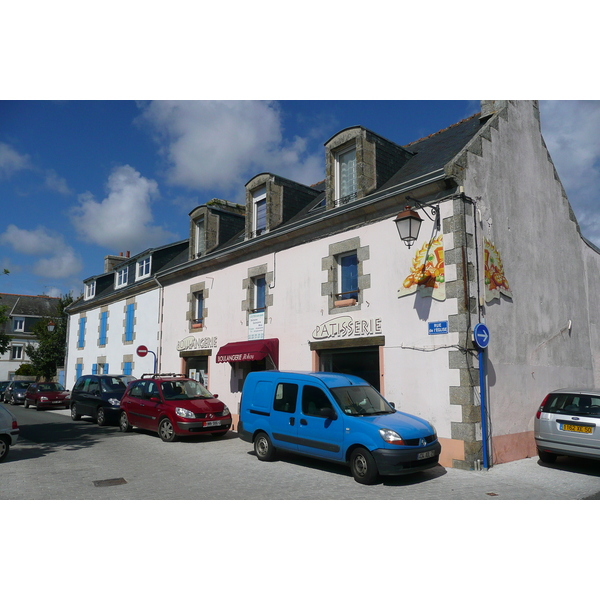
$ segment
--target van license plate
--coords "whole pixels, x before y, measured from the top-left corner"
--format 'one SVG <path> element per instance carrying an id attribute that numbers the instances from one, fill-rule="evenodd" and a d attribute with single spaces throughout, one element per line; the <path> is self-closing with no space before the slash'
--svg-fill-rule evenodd
<path id="1" fill-rule="evenodd" d="M 218 421 L 209 421 L 204 424 L 205 427 L 218 426 L 222 425 L 220 420 Z"/>
<path id="2" fill-rule="evenodd" d="M 593 433 L 593 428 L 589 426 L 574 425 L 568 424 L 561 424 L 560 429 L 566 431 L 585 433 L 589 434 Z"/>
<path id="3" fill-rule="evenodd" d="M 426 452 L 420 453 L 417 456 L 417 460 L 420 460 L 430 458 L 434 456 L 435 454 L 436 453 L 432 450 Z"/>

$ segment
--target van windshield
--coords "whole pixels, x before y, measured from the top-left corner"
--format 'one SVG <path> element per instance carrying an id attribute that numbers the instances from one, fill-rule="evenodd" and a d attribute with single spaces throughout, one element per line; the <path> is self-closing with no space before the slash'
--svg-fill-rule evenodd
<path id="1" fill-rule="evenodd" d="M 394 413 L 395 409 L 391 407 L 383 397 L 371 386 L 350 386 L 346 387 L 332 388 L 331 391 L 337 403 L 345 414 L 353 416 L 363 416 Z"/>

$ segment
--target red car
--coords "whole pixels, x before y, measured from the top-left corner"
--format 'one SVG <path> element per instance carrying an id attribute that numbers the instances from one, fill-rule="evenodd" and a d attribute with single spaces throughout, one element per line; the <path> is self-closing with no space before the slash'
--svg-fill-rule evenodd
<path id="1" fill-rule="evenodd" d="M 126 432 L 135 427 L 156 432 L 164 442 L 173 442 L 178 436 L 203 435 L 223 436 L 229 431 L 232 421 L 228 407 L 198 382 L 182 375 L 168 374 L 145 375 L 129 384 L 121 400 L 119 422 L 121 431 Z"/>
<path id="2" fill-rule="evenodd" d="M 24 400 L 24 406 L 26 409 L 30 406 L 35 406 L 37 411 L 45 408 L 68 408 L 69 404 L 69 393 L 60 383 L 54 382 L 39 382 L 30 384 L 27 389 Z"/>

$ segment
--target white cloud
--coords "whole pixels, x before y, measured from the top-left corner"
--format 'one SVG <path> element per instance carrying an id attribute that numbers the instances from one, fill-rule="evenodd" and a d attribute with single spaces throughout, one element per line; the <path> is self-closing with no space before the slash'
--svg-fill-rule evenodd
<path id="1" fill-rule="evenodd" d="M 307 139 L 297 137 L 290 141 L 283 139 L 281 116 L 276 103 L 261 101 L 155 101 L 146 105 L 139 121 L 149 123 L 156 134 L 157 141 L 163 145 L 160 151 L 167 164 L 167 175 L 170 183 L 184 186 L 194 189 L 214 189 L 224 193 L 238 192 L 248 179 L 265 170 L 307 184 L 314 183 L 323 177 L 323 156 L 307 153 Z"/>
<path id="2" fill-rule="evenodd" d="M 600 101 L 541 101 L 540 105 L 542 133 L 556 169 L 566 191 L 584 236 L 600 246 L 600 217 L 598 213 L 598 199 L 600 195 L 600 113 Z"/>
<path id="3" fill-rule="evenodd" d="M 155 181 L 144 177 L 129 165 L 114 168 L 108 179 L 107 186 L 108 195 L 100 202 L 96 201 L 92 194 L 88 193 L 79 196 L 79 205 L 72 210 L 71 220 L 79 236 L 84 240 L 109 249 L 113 252 L 130 250 L 134 253 L 148 247 L 162 245 L 174 236 L 161 227 L 152 225 L 153 217 L 150 203 L 158 196 L 158 186 Z"/>
<path id="4" fill-rule="evenodd" d="M 0 176 L 9 177 L 14 173 L 18 171 L 31 168 L 29 156 L 20 154 L 7 144 L 0 142 Z"/>
<path id="5" fill-rule="evenodd" d="M 68 195 L 72 193 L 72 192 L 64 178 L 58 176 L 54 170 L 48 170 L 45 175 L 45 184 L 48 189 L 52 190 L 64 195 Z"/>
<path id="6" fill-rule="evenodd" d="M 21 229 L 11 223 L 0 237 L 0 243 L 12 246 L 13 250 L 18 253 L 33 256 L 45 256 L 33 264 L 32 270 L 36 274 L 44 277 L 61 278 L 70 277 L 81 271 L 83 265 L 81 260 L 76 254 L 73 248 L 66 243 L 61 235 L 50 231 L 41 226 L 33 230 Z"/>

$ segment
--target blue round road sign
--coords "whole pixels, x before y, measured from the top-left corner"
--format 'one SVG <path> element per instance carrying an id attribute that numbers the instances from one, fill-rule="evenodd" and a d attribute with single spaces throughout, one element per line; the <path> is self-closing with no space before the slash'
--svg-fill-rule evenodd
<path id="1" fill-rule="evenodd" d="M 475 325 L 473 332 L 474 342 L 480 349 L 484 349 L 488 346 L 490 337 L 489 329 L 487 327 L 484 323 L 479 323 Z"/>

